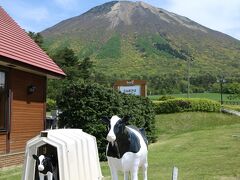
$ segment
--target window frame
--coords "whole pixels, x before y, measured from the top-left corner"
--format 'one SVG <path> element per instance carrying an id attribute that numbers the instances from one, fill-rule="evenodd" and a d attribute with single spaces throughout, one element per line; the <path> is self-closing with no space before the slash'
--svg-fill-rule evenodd
<path id="1" fill-rule="evenodd" d="M 0 127 L 0 133 L 8 132 L 9 128 L 9 115 L 8 113 L 10 112 L 9 107 L 10 109 L 9 104 L 9 98 L 8 81 L 8 73 L 7 69 L 0 67 L 0 72 L 4 72 L 5 74 L 5 83 L 4 88 L 0 93 L 3 93 L 4 97 L 4 103 L 3 101 L 4 110 L 3 108 L 4 113 L 3 122 L 3 127 Z M 1 121 L 1 117 L 0 119 Z"/>

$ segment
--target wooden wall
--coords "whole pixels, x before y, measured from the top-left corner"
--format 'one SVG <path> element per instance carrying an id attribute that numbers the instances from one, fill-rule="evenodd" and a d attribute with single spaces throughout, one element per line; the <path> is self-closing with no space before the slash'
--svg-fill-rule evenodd
<path id="1" fill-rule="evenodd" d="M 12 166 L 19 165 L 23 163 L 24 161 L 24 152 L 20 152 L 16 153 L 11 153 L 3 155 L 0 155 L 0 160 L 1 158 L 0 164 L 0 168 L 2 168 Z"/>
<path id="2" fill-rule="evenodd" d="M 44 77 L 31 74 L 20 71 L 13 70 L 10 77 L 12 93 L 12 111 L 10 139 L 11 139 L 10 144 L 10 152 L 20 151 L 24 150 L 26 141 L 39 134 L 40 131 L 44 129 L 45 112 L 46 90 L 46 78 Z M 27 88 L 31 85 L 36 86 L 36 91 L 32 94 L 27 94 Z"/>
<path id="3" fill-rule="evenodd" d="M 11 112 L 10 123 L 9 136 L 2 134 L 0 134 L 0 154 L 15 153 L 24 151 L 26 142 L 30 139 L 38 135 L 40 131 L 44 129 L 45 114 L 46 104 L 46 77 L 32 74 L 18 70 L 13 69 L 9 71 L 9 87 L 11 96 Z M 27 88 L 31 85 L 36 86 L 36 91 L 32 94 L 27 94 Z"/>
<path id="4" fill-rule="evenodd" d="M 5 134 L 0 134 L 0 154 L 4 154 L 6 151 L 6 139 L 7 135 Z"/>

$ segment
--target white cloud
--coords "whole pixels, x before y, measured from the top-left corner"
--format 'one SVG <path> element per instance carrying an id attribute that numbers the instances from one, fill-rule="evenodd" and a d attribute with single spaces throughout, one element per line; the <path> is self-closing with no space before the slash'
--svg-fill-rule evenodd
<path id="1" fill-rule="evenodd" d="M 67 9 L 75 8 L 80 5 L 80 0 L 54 0 L 55 3 L 62 8 Z"/>
<path id="2" fill-rule="evenodd" d="M 34 8 L 28 9 L 26 12 L 26 10 L 19 14 L 19 17 L 22 18 L 31 20 L 35 21 L 40 22 L 49 18 L 49 13 L 47 9 L 43 7 L 42 8 L 40 7 L 38 8 Z"/>
<path id="3" fill-rule="evenodd" d="M 203 0 L 199 1 L 193 0 L 169 0 L 169 4 L 166 8 L 170 11 L 187 17 L 203 25 L 212 29 L 220 31 L 228 34 L 234 36 L 237 34 L 240 34 L 239 29 L 240 31 L 240 1 L 238 0 L 232 0 L 228 1 L 224 0 Z"/>
<path id="4" fill-rule="evenodd" d="M 40 22 L 41 21 L 49 18 L 49 13 L 47 8 L 43 6 L 38 6 L 35 4 L 30 4 L 26 2 L 13 0 L 14 1 L 3 1 L 3 8 L 6 8 L 7 12 L 12 16 L 19 20 L 28 20 Z"/>
<path id="5" fill-rule="evenodd" d="M 10 0 L 3 0 L 1 4 L 2 6 L 7 12 L 22 28 L 27 30 L 28 31 L 40 31 L 41 27 L 48 21 L 52 18 L 50 15 L 48 8 L 49 7 L 39 4 L 31 3 L 30 4 L 28 0 L 22 1 L 14 0 L 8 1 Z"/>

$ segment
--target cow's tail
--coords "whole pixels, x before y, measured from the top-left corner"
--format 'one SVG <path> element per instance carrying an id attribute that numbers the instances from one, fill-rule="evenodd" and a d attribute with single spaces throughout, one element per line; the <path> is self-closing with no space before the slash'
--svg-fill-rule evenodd
<path id="1" fill-rule="evenodd" d="M 141 134 L 143 138 L 145 143 L 147 144 L 145 145 L 148 145 L 148 141 L 146 136 L 146 132 L 144 128 L 139 128 L 140 134 Z"/>

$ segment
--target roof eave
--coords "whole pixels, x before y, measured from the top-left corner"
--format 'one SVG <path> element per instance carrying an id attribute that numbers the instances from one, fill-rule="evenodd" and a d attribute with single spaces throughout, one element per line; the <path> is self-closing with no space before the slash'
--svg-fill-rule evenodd
<path id="1" fill-rule="evenodd" d="M 0 56 L 1 62 L 0 60 L 0 65 L 4 66 L 5 67 L 16 69 L 27 72 L 40 75 L 42 76 L 46 76 L 47 78 L 54 79 L 61 79 L 66 77 L 66 75 L 63 71 L 58 73 L 59 72 L 55 72 L 41 68 L 40 68 L 30 65 L 17 61 L 11 59 L 6 57 Z"/>

